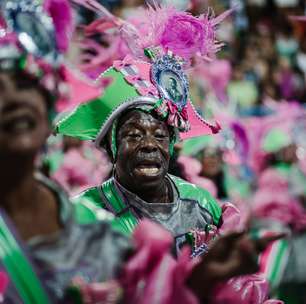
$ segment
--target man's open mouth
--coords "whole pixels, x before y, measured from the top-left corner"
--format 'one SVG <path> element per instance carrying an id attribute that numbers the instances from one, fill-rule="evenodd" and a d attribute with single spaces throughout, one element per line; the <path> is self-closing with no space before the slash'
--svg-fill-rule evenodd
<path id="1" fill-rule="evenodd" d="M 159 174 L 161 169 L 161 167 L 160 163 L 156 162 L 141 162 L 143 163 L 139 163 L 136 167 L 136 171 L 143 175 L 150 176 L 155 176 Z"/>

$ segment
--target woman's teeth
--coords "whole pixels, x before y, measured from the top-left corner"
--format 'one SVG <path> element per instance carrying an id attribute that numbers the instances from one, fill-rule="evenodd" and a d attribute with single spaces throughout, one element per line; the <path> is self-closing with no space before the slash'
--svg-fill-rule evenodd
<path id="1" fill-rule="evenodd" d="M 3 129 L 8 131 L 11 132 L 22 132 L 27 131 L 32 129 L 34 125 L 34 123 L 31 119 L 25 118 L 15 118 L 17 119 L 12 119 L 12 120 L 6 123 L 2 126 Z"/>

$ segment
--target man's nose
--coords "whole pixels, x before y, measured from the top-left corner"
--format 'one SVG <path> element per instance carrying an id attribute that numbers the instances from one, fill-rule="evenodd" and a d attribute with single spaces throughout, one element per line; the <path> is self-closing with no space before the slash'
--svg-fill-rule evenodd
<path id="1" fill-rule="evenodd" d="M 143 140 L 141 150 L 144 152 L 156 152 L 158 149 L 156 141 L 153 136 L 146 136 Z"/>

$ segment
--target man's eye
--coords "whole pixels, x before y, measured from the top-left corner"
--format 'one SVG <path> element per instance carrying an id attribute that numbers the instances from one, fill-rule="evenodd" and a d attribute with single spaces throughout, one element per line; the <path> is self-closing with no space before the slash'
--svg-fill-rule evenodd
<path id="1" fill-rule="evenodd" d="M 134 139 L 138 139 L 142 136 L 141 135 L 136 133 L 135 133 L 128 134 L 128 137 Z"/>
<path id="2" fill-rule="evenodd" d="M 161 140 L 166 139 L 167 139 L 167 135 L 161 133 L 157 133 L 156 135 L 155 133 L 155 138 L 159 139 L 163 139 Z"/>

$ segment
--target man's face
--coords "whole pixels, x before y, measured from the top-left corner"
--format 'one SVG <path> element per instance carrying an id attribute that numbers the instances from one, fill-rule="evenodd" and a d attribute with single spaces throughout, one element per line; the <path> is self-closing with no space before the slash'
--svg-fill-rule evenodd
<path id="1" fill-rule="evenodd" d="M 0 73 L 0 154 L 5 155 L 34 155 L 40 150 L 44 143 L 49 132 L 47 109 L 46 102 L 43 95 L 40 90 L 31 84 L 30 80 L 23 76 L 17 77 L 12 74 L 6 73 Z"/>
<path id="2" fill-rule="evenodd" d="M 116 175 L 120 183 L 124 185 L 129 190 L 133 192 L 140 193 L 149 189 L 159 189 L 163 182 L 168 169 L 170 154 L 169 150 L 170 136 L 169 131 L 166 124 L 158 120 L 149 114 L 137 111 L 128 112 L 123 118 L 121 126 L 117 134 L 117 142 L 118 148 L 116 166 Z"/>

